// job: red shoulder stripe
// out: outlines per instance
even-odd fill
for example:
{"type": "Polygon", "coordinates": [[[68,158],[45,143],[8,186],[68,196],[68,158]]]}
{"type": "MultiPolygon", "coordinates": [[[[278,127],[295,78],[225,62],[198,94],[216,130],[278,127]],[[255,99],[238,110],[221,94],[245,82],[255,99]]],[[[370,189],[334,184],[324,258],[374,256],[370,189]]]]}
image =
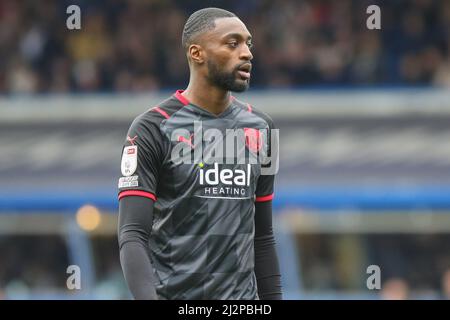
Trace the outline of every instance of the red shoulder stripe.
{"type": "Polygon", "coordinates": [[[167,113],[158,106],[155,107],[151,109],[151,111],[155,111],[159,113],[165,117],[167,119],[171,118],[170,117],[167,113]]]}

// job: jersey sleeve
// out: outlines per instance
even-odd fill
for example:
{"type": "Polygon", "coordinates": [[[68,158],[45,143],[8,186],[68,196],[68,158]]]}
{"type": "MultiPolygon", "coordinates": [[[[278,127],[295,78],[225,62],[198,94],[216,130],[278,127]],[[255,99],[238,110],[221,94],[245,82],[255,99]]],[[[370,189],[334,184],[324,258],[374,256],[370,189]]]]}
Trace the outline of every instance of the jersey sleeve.
{"type": "MultiPolygon", "coordinates": [[[[263,202],[272,200],[274,195],[274,188],[275,174],[261,174],[258,179],[255,194],[255,202],[263,202]]],[[[264,143],[268,143],[268,155],[273,157],[271,142],[271,130],[276,128],[271,118],[264,114],[265,119],[268,124],[267,142],[264,143]]],[[[273,164],[271,163],[265,164],[267,165],[262,164],[261,167],[267,167],[273,164]]]]}
{"type": "Polygon", "coordinates": [[[128,196],[140,196],[149,198],[155,201],[157,200],[157,189],[160,172],[165,155],[164,148],[164,140],[158,124],[145,118],[142,114],[133,121],[129,129],[122,149],[121,164],[121,176],[118,181],[119,199],[128,196]]]}

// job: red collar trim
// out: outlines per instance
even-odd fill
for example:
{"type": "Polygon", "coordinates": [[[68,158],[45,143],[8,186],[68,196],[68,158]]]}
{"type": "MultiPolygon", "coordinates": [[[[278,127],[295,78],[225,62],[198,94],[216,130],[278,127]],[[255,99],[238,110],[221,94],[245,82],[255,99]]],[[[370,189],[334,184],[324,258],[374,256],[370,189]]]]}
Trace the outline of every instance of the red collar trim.
{"type": "Polygon", "coordinates": [[[190,103],[188,99],[185,98],[182,94],[183,91],[184,93],[184,90],[177,90],[175,93],[175,97],[185,106],[189,104],[190,103]]]}

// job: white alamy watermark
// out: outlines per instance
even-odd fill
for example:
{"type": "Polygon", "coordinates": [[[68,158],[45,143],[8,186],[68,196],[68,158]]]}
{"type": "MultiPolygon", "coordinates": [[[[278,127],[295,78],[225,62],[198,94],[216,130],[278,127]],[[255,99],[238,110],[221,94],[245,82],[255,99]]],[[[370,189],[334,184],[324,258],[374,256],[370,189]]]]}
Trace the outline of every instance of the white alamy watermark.
{"type": "Polygon", "coordinates": [[[67,268],[66,273],[71,275],[67,278],[66,285],[69,290],[81,290],[81,270],[79,266],[77,265],[69,265],[67,268]]]}
{"type": "Polygon", "coordinates": [[[366,273],[370,275],[367,279],[366,281],[366,285],[369,290],[373,290],[375,289],[380,290],[381,288],[381,270],[379,266],[377,265],[371,265],[367,267],[366,273]]]}
{"type": "Polygon", "coordinates": [[[66,12],[69,15],[66,20],[66,25],[69,30],[80,30],[81,28],[81,10],[79,6],[77,5],[71,5],[67,7],[66,12]]]}
{"type": "Polygon", "coordinates": [[[367,7],[366,12],[366,13],[371,15],[366,19],[366,25],[369,30],[373,30],[375,29],[380,30],[381,28],[381,10],[379,6],[375,5],[371,5],[367,7]]]}
{"type": "MultiPolygon", "coordinates": [[[[199,164],[201,169],[206,164],[261,164],[261,175],[273,175],[277,173],[279,169],[279,129],[258,129],[252,128],[226,129],[225,132],[214,128],[203,129],[202,121],[195,121],[193,134],[188,129],[179,128],[174,130],[171,135],[171,141],[178,142],[171,151],[171,160],[176,164],[199,164]]],[[[220,179],[226,184],[235,178],[233,174],[224,170],[221,173],[220,179]]],[[[242,183],[245,183],[245,170],[238,179],[242,179],[242,183]]]]}

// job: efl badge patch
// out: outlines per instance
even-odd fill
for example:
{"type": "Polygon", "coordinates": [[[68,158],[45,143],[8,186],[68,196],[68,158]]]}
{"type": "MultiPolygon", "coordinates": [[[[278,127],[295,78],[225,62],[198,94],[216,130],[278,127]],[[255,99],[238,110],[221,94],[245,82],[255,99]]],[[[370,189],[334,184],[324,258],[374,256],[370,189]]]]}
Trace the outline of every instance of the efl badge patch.
{"type": "Polygon", "coordinates": [[[121,166],[121,171],[123,176],[130,176],[136,171],[137,167],[137,146],[135,145],[131,145],[133,146],[128,146],[124,148],[122,157],[121,166]]]}

